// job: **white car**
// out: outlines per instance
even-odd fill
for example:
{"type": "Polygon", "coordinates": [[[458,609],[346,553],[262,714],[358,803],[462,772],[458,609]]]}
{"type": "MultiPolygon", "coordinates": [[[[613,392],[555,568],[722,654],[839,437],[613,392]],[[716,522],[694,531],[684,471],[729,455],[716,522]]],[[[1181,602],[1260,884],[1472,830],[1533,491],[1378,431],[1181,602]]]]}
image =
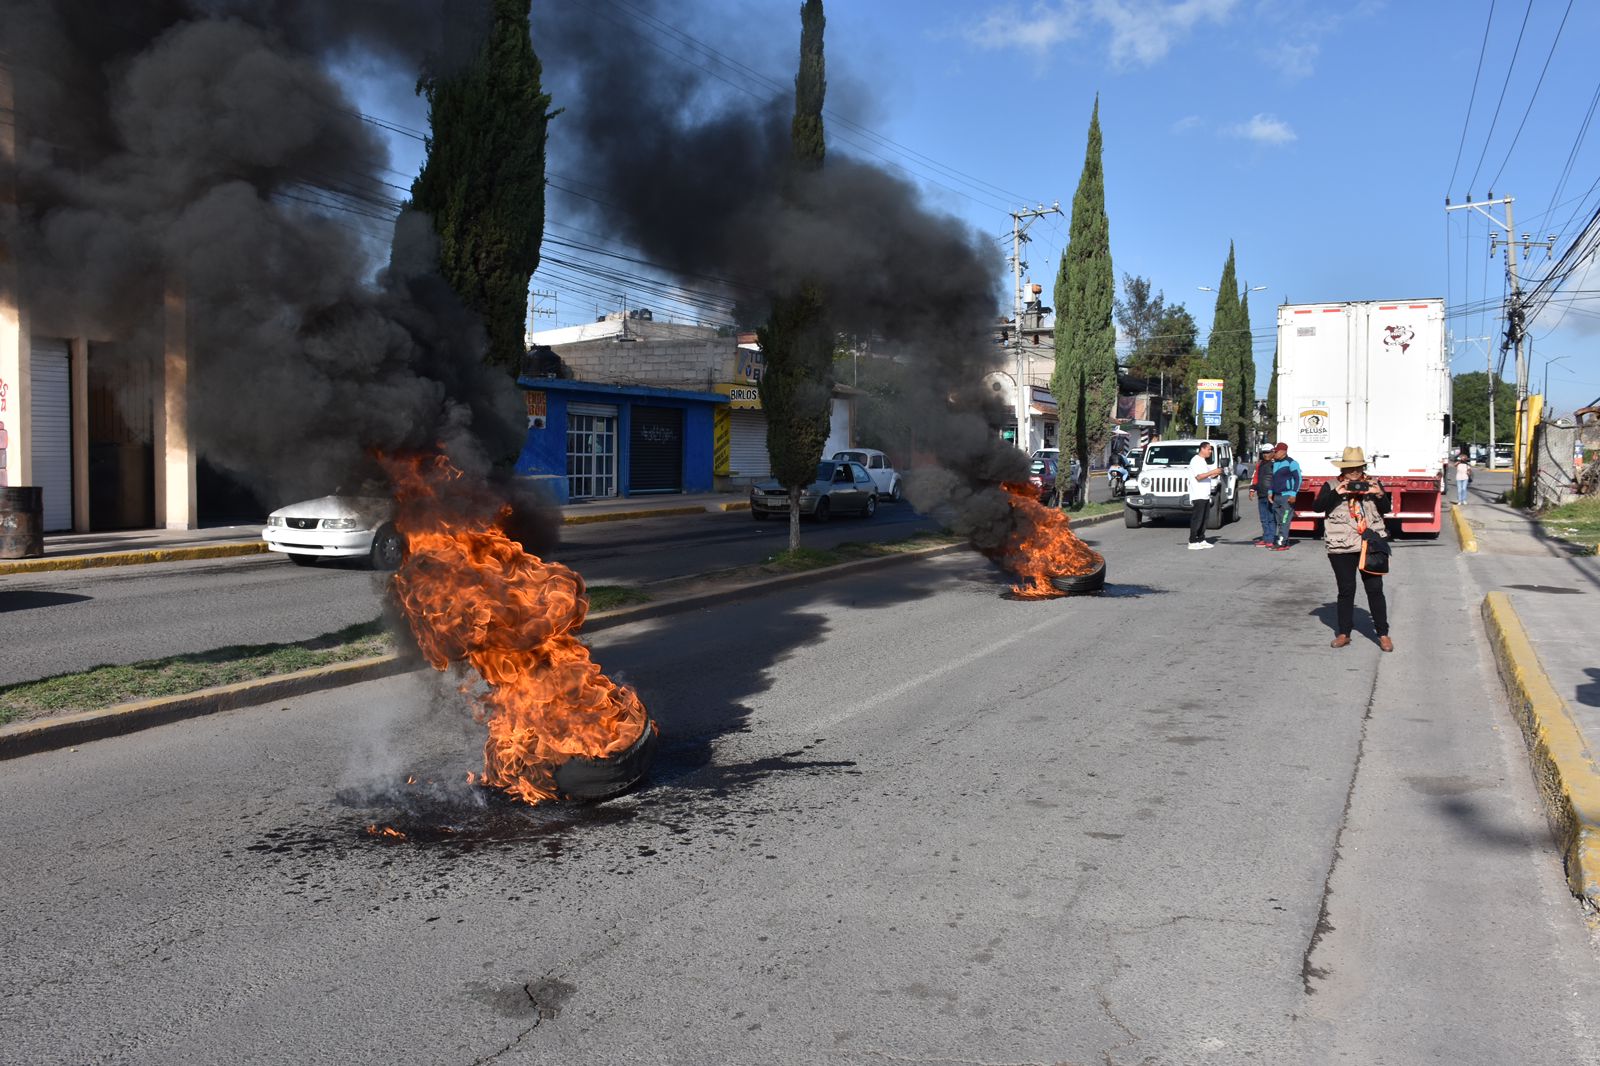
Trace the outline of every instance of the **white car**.
{"type": "Polygon", "coordinates": [[[263,535],[269,550],[286,554],[297,565],[310,565],[323,558],[364,558],[373,569],[393,570],[401,563],[405,541],[392,525],[393,504],[386,498],[331,495],[286,506],[270,513],[263,535]]]}
{"type": "Polygon", "coordinates": [[[874,485],[879,498],[898,502],[902,496],[901,479],[899,473],[895,471],[885,453],[874,449],[859,448],[836,452],[830,457],[833,462],[855,462],[866,469],[874,485]]]}

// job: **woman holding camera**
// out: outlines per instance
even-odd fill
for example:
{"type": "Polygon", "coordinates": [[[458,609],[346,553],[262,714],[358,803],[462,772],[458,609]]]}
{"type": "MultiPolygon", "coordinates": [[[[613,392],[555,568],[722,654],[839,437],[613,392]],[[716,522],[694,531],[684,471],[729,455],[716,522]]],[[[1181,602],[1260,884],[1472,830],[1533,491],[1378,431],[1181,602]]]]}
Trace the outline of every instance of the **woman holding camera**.
{"type": "Polygon", "coordinates": [[[1368,544],[1367,558],[1382,556],[1386,572],[1388,532],[1383,517],[1389,508],[1389,498],[1381,484],[1366,477],[1364,451],[1358,447],[1347,447],[1334,465],[1339,471],[1338,480],[1322,484],[1314,505],[1325,514],[1324,539],[1337,587],[1336,635],[1330,646],[1344,648],[1351,640],[1356,582],[1358,573],[1364,587],[1379,646],[1386,653],[1394,650],[1389,634],[1382,573],[1371,572],[1378,567],[1361,568],[1363,542],[1376,538],[1378,545],[1368,544]]]}

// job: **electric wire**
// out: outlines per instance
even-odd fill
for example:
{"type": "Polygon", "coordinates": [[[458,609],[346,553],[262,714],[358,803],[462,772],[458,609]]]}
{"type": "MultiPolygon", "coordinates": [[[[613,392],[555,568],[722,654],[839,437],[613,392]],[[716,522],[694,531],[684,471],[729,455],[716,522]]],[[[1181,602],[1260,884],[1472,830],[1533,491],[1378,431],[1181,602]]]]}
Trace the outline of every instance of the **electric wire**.
{"type": "Polygon", "coordinates": [[[1491,188],[1496,185],[1513,153],[1533,107],[1564,29],[1565,24],[1573,6],[1573,0],[1569,0],[1534,89],[1512,141],[1500,166],[1490,184],[1491,188]]]}
{"type": "Polygon", "coordinates": [[[1477,185],[1477,179],[1497,124],[1498,118],[1521,45],[1533,4],[1533,0],[1529,0],[1508,67],[1483,148],[1469,185],[1469,189],[1477,185]]]}
{"type": "Polygon", "coordinates": [[[1447,185],[1447,190],[1453,189],[1475,102],[1476,92],[1481,74],[1494,13],[1495,0],[1490,0],[1489,11],[1469,101],[1469,105],[1463,123],[1463,127],[1458,145],[1458,150],[1451,176],[1447,185]]]}

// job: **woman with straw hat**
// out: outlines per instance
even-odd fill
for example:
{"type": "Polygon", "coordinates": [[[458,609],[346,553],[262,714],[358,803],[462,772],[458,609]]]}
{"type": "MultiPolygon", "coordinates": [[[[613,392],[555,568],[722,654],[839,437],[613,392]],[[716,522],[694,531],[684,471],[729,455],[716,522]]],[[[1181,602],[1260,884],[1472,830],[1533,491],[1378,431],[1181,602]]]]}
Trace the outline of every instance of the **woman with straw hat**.
{"type": "Polygon", "coordinates": [[[1358,573],[1365,591],[1379,646],[1383,652],[1392,652],[1382,574],[1374,562],[1363,568],[1361,559],[1382,555],[1386,568],[1388,532],[1383,517],[1390,507],[1387,493],[1379,483],[1365,476],[1366,460],[1361,447],[1346,447],[1340,459],[1332,464],[1340,471],[1336,481],[1322,484],[1314,506],[1325,514],[1324,539],[1337,587],[1336,634],[1330,646],[1341,649],[1351,642],[1356,581],[1358,573]]]}

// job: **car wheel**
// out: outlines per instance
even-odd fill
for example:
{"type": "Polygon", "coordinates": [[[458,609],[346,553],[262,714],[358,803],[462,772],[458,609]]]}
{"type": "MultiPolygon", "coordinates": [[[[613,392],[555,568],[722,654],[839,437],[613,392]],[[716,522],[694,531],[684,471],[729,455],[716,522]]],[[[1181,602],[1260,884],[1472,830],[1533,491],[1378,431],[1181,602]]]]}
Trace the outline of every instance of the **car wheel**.
{"type": "Polygon", "coordinates": [[[863,518],[872,518],[875,514],[877,507],[877,497],[874,495],[869,495],[866,500],[863,512],[863,518]]]}
{"type": "Polygon", "coordinates": [[[317,561],[317,557],[309,555],[299,554],[290,554],[289,559],[295,564],[299,566],[311,566],[315,565],[317,561]]]}
{"type": "Polygon", "coordinates": [[[1063,575],[1050,577],[1050,583],[1056,590],[1067,593],[1082,593],[1097,592],[1103,589],[1105,581],[1105,565],[1102,560],[1091,572],[1081,575],[1063,575]]]}
{"type": "Polygon", "coordinates": [[[817,501],[813,516],[814,520],[819,523],[826,523],[830,517],[830,501],[825,497],[817,501]]]}
{"type": "Polygon", "coordinates": [[[1220,504],[1207,509],[1205,525],[1207,529],[1212,530],[1220,529],[1224,523],[1224,512],[1220,504]]]}
{"type": "Polygon", "coordinates": [[[1141,527],[1143,523],[1143,516],[1139,510],[1125,504],[1124,509],[1124,515],[1125,527],[1133,529],[1137,529],[1141,527]]]}
{"type": "Polygon", "coordinates": [[[375,570],[390,571],[397,569],[403,559],[405,544],[404,540],[392,525],[385,524],[376,531],[368,559],[370,567],[375,570]]]}
{"type": "Polygon", "coordinates": [[[897,478],[892,485],[890,496],[891,502],[897,503],[901,501],[902,497],[902,488],[900,480],[897,478]]]}

